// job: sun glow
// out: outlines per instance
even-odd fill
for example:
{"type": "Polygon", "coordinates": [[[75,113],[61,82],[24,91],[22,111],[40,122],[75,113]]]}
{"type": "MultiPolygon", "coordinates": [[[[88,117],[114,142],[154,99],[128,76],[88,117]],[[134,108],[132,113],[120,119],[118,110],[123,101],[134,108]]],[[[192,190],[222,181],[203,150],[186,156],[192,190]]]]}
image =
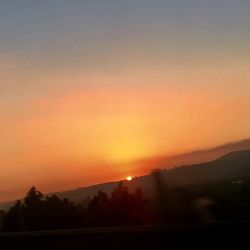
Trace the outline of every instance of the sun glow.
{"type": "Polygon", "coordinates": [[[133,179],[132,176],[127,176],[126,180],[129,181],[131,181],[133,179]]]}

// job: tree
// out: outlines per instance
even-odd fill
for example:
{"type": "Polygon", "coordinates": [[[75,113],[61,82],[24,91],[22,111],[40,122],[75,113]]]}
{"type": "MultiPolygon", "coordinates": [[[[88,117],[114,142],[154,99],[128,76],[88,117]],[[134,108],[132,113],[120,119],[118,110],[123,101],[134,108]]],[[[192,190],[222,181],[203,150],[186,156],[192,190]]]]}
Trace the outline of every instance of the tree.
{"type": "Polygon", "coordinates": [[[3,228],[2,226],[3,231],[20,231],[24,229],[23,218],[23,213],[24,209],[23,205],[19,199],[14,205],[15,206],[11,207],[5,216],[3,220],[3,228]]]}
{"type": "Polygon", "coordinates": [[[83,221],[81,217],[82,215],[81,211],[81,206],[76,205],[75,203],[71,202],[67,199],[65,199],[61,200],[58,196],[54,195],[46,197],[46,198],[43,203],[43,217],[45,217],[45,221],[44,228],[49,229],[75,228],[78,227],[82,226],[83,221]]]}
{"type": "Polygon", "coordinates": [[[105,193],[103,191],[99,191],[97,195],[90,201],[87,210],[87,218],[89,226],[116,226],[129,225],[142,224],[145,222],[146,214],[146,209],[147,200],[143,198],[143,193],[141,189],[136,189],[135,193],[130,193],[127,187],[120,183],[117,188],[114,189],[110,197],[105,193]]]}
{"type": "Polygon", "coordinates": [[[26,195],[26,197],[24,199],[24,204],[28,207],[35,207],[41,205],[42,200],[43,196],[43,194],[39,191],[37,191],[35,186],[31,187],[31,188],[26,195]]]}
{"type": "Polygon", "coordinates": [[[103,191],[99,191],[97,195],[94,196],[92,200],[90,200],[90,201],[87,208],[87,221],[88,225],[93,226],[105,226],[109,224],[109,213],[110,203],[108,195],[104,192],[103,191]]]}
{"type": "Polygon", "coordinates": [[[115,188],[110,197],[104,191],[99,191],[90,201],[87,208],[76,204],[67,199],[60,199],[57,195],[45,196],[34,187],[29,190],[24,199],[23,202],[17,201],[13,207],[8,211],[4,218],[4,223],[3,230],[8,231],[39,230],[58,229],[75,228],[87,226],[115,226],[141,224],[145,222],[145,209],[147,201],[144,199],[142,190],[138,189],[133,193],[129,192],[128,188],[121,183],[115,188]]]}
{"type": "Polygon", "coordinates": [[[43,194],[35,189],[37,188],[33,186],[28,192],[25,197],[24,200],[24,216],[25,224],[27,228],[27,230],[39,230],[44,227],[43,226],[44,222],[44,218],[42,217],[43,209],[43,200],[42,202],[43,194]]]}
{"type": "Polygon", "coordinates": [[[128,225],[143,224],[145,220],[146,212],[146,208],[147,200],[143,197],[143,193],[141,189],[136,189],[134,193],[130,193],[127,186],[126,188],[121,181],[121,183],[118,186],[111,194],[111,201],[110,199],[111,206],[111,216],[112,214],[111,220],[114,225],[128,225]]]}

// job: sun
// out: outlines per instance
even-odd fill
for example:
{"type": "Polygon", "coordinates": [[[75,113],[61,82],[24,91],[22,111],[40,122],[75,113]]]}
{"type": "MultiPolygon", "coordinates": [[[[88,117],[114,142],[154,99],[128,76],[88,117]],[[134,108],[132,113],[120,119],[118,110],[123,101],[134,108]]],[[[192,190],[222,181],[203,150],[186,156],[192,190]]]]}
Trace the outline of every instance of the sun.
{"type": "Polygon", "coordinates": [[[127,176],[126,180],[129,181],[131,181],[133,179],[132,176],[127,176]]]}

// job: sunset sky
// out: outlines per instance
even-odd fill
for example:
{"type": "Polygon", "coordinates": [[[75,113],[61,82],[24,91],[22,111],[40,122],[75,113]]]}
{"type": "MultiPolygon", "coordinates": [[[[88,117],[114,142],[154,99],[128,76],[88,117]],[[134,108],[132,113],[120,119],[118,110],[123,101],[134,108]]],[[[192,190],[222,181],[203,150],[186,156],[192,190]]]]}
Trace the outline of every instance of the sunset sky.
{"type": "Polygon", "coordinates": [[[148,172],[142,171],[135,164],[137,160],[179,154],[199,149],[208,148],[231,141],[235,141],[250,137],[250,1],[243,0],[73,0],[2,0],[0,6],[0,202],[22,197],[30,186],[35,185],[44,192],[61,190],[124,178],[128,175],[140,175],[148,172]]]}

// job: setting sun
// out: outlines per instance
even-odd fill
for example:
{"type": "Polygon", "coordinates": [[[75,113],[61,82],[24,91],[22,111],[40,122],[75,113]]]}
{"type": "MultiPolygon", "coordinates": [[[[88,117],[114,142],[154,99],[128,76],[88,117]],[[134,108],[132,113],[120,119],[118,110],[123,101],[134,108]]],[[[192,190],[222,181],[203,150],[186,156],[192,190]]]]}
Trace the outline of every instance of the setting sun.
{"type": "Polygon", "coordinates": [[[132,176],[127,176],[126,180],[129,181],[131,181],[133,179],[132,176]]]}

